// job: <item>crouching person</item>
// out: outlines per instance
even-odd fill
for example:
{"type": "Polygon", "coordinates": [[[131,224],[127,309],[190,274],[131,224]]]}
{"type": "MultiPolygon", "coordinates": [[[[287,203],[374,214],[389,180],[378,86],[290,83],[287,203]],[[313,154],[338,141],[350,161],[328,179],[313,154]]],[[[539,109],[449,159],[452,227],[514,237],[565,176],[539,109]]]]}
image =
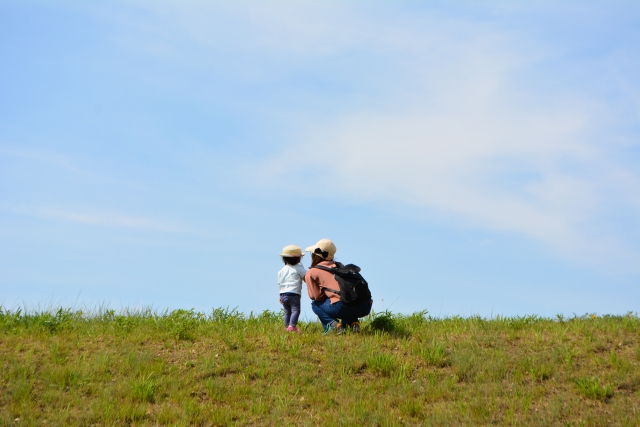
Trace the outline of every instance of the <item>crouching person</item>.
{"type": "Polygon", "coordinates": [[[313,311],[319,318],[323,326],[325,334],[335,331],[342,334],[348,326],[355,333],[360,332],[359,318],[367,316],[370,312],[372,307],[371,295],[366,282],[360,275],[358,267],[350,264],[345,266],[332,260],[336,251],[336,247],[331,240],[321,239],[318,243],[305,249],[312,254],[312,264],[305,276],[305,280],[313,311]]]}

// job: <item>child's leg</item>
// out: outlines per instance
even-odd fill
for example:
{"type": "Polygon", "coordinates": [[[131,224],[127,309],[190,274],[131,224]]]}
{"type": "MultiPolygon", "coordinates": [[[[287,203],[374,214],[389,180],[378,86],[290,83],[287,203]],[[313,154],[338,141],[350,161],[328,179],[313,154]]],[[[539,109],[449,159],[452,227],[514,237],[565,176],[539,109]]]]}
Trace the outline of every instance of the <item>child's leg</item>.
{"type": "Polygon", "coordinates": [[[289,326],[292,310],[289,296],[285,295],[281,295],[281,300],[284,312],[284,322],[285,328],[289,326]]]}
{"type": "Polygon", "coordinates": [[[290,325],[295,327],[297,324],[301,309],[301,297],[300,295],[290,296],[291,308],[291,310],[290,325]]]}

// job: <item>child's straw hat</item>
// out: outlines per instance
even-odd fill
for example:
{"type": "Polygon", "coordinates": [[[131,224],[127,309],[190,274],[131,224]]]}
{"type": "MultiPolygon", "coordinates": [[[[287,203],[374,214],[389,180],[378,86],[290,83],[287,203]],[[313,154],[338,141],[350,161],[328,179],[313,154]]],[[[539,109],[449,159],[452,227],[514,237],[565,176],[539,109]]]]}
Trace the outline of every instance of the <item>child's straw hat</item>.
{"type": "Polygon", "coordinates": [[[295,245],[289,245],[285,247],[284,247],[280,256],[285,257],[302,257],[305,255],[300,247],[295,245]]]}

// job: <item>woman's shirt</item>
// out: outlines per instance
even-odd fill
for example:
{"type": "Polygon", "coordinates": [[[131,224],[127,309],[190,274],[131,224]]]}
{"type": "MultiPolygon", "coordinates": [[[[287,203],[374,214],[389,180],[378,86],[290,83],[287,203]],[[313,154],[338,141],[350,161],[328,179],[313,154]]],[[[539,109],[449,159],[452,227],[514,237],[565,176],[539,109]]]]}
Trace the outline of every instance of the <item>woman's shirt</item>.
{"type": "Polygon", "coordinates": [[[281,293],[292,293],[301,294],[302,280],[306,273],[305,269],[300,263],[293,266],[286,264],[278,273],[278,282],[280,290],[278,291],[281,293]]]}
{"type": "MultiPolygon", "coordinates": [[[[333,292],[324,290],[327,288],[339,291],[339,285],[331,272],[315,268],[310,268],[306,275],[305,281],[307,285],[308,294],[311,300],[320,302],[325,300],[328,297],[331,301],[331,305],[339,301],[340,301],[340,296],[333,292]]],[[[330,268],[336,267],[336,264],[332,261],[325,261],[320,261],[319,265],[330,268]]]]}

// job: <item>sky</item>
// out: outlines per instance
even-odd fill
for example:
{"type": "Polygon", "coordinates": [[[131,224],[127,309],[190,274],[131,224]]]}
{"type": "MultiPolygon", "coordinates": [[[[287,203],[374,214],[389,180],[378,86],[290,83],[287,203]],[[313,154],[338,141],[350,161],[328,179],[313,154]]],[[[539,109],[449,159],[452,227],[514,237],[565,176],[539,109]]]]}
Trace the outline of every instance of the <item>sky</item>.
{"type": "MultiPolygon", "coordinates": [[[[633,1],[420,2],[416,1],[141,2],[0,1],[0,305],[6,308],[94,307],[210,310],[219,306],[246,311],[279,310],[276,275],[283,264],[278,255],[285,245],[310,246],[323,237],[335,241],[338,261],[357,264],[370,285],[376,311],[412,312],[426,310],[433,316],[619,314],[638,311],[640,300],[640,3],[633,1]]],[[[305,294],[302,317],[314,318],[305,294]]]]}

